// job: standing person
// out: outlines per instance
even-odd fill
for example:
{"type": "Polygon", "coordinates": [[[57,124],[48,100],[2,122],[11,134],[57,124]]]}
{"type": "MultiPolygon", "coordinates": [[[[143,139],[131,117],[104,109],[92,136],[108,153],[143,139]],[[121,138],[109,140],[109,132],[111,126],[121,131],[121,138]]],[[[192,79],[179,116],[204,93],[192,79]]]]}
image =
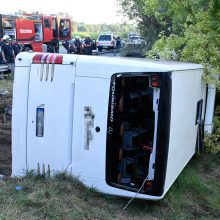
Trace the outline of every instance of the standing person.
{"type": "Polygon", "coordinates": [[[17,40],[12,40],[12,49],[13,47],[15,58],[17,55],[18,54],[22,51],[22,47],[15,41],[17,40]]]}
{"type": "Polygon", "coordinates": [[[87,55],[92,55],[92,43],[93,43],[91,39],[90,40],[90,36],[87,36],[84,42],[84,47],[86,56],[87,55]]]}
{"type": "Polygon", "coordinates": [[[82,54],[82,43],[79,36],[78,35],[75,39],[76,53],[78,54],[82,54]]]}
{"type": "Polygon", "coordinates": [[[63,47],[65,48],[68,53],[69,45],[69,41],[68,40],[64,40],[64,42],[62,42],[63,47]]]}
{"type": "Polygon", "coordinates": [[[116,49],[120,49],[121,45],[121,40],[120,36],[117,36],[115,40],[116,40],[116,49]]]}
{"type": "Polygon", "coordinates": [[[8,68],[10,69],[12,76],[12,78],[13,80],[14,70],[15,55],[12,44],[11,43],[11,38],[7,35],[6,34],[3,38],[3,42],[1,47],[2,49],[3,62],[8,64],[8,68]]]}

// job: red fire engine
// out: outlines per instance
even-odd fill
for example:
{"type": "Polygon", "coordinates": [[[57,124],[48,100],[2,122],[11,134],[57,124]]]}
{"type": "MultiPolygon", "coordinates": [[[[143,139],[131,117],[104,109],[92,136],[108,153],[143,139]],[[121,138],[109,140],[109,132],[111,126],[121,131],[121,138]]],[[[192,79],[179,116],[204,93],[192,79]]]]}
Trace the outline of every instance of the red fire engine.
{"type": "Polygon", "coordinates": [[[71,40],[71,22],[69,18],[62,18],[58,19],[57,16],[53,15],[29,14],[23,15],[0,15],[0,37],[2,37],[6,34],[17,41],[17,43],[24,45],[24,50],[32,50],[38,52],[43,52],[43,44],[46,45],[48,52],[59,52],[59,40],[71,40]]]}

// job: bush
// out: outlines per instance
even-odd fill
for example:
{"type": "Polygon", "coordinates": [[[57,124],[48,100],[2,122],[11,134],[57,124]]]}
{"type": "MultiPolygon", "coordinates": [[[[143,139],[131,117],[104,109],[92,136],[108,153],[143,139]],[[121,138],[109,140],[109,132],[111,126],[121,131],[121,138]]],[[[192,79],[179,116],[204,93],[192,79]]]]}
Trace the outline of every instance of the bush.
{"type": "Polygon", "coordinates": [[[214,130],[213,134],[207,134],[205,137],[205,145],[207,152],[212,153],[210,154],[215,154],[220,153],[220,106],[217,106],[216,108],[214,120],[214,130]]]}

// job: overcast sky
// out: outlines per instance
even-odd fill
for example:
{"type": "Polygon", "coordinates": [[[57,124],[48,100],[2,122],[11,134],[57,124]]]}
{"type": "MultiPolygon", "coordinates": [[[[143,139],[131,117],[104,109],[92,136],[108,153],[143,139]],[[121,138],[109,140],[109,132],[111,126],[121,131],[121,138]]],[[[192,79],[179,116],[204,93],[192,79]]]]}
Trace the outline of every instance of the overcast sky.
{"type": "Polygon", "coordinates": [[[96,23],[121,23],[123,17],[117,16],[117,12],[119,8],[116,0],[5,0],[7,1],[1,2],[0,13],[3,14],[9,13],[13,13],[19,10],[24,10],[28,12],[36,11],[41,12],[45,14],[52,14],[52,13],[56,14],[59,12],[64,12],[68,13],[72,15],[73,19],[79,22],[91,23],[95,24],[96,23]]]}

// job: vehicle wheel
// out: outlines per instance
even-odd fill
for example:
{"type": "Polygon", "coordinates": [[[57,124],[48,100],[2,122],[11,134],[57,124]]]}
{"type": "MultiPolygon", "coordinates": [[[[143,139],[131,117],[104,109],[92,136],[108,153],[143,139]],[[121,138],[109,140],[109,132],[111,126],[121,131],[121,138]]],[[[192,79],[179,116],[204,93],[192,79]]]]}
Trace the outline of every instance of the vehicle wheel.
{"type": "Polygon", "coordinates": [[[102,48],[98,48],[98,51],[101,52],[102,52],[102,48]]]}

